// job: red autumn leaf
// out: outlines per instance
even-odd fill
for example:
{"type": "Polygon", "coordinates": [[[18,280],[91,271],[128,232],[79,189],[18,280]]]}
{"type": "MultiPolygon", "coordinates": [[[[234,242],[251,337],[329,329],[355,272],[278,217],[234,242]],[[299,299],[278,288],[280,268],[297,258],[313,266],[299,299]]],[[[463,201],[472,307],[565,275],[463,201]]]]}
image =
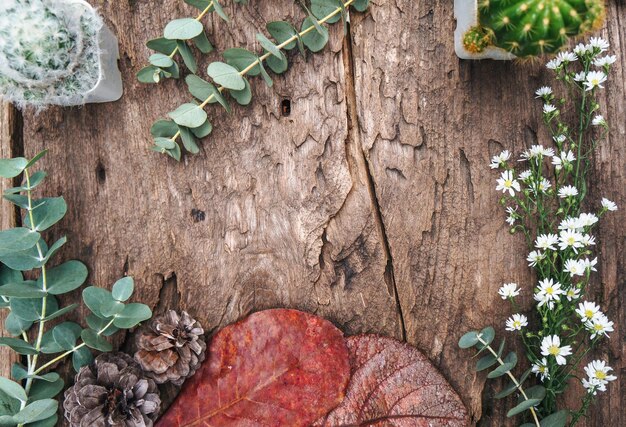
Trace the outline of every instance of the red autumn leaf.
{"type": "Polygon", "coordinates": [[[374,335],[361,335],[347,338],[352,375],[344,401],[329,414],[316,422],[316,426],[331,427],[366,426],[429,427],[441,426],[462,427],[469,425],[469,420],[467,412],[459,397],[444,378],[423,354],[413,347],[393,339],[374,335]]]}
{"type": "Polygon", "coordinates": [[[215,335],[210,345],[209,358],[192,378],[186,382],[178,398],[158,423],[156,427],[199,426],[307,426],[337,406],[343,399],[350,373],[348,353],[342,332],[324,319],[295,310],[276,309],[256,313],[239,322],[224,328],[215,335]]]}

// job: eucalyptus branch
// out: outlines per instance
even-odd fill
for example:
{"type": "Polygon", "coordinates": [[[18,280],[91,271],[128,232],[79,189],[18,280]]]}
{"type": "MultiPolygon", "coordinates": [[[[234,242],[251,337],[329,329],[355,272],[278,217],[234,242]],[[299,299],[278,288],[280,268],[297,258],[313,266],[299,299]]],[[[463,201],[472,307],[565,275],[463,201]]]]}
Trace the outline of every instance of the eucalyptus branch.
{"type": "MultiPolygon", "coordinates": [[[[257,34],[257,40],[265,50],[259,55],[241,48],[229,49],[223,53],[227,63],[219,62],[210,63],[206,73],[213,79],[214,85],[194,75],[187,76],[186,80],[189,91],[200,103],[186,103],[168,114],[171,120],[160,120],[154,123],[151,130],[154,140],[152,150],[169,155],[177,160],[181,158],[180,140],[187,151],[194,154],[200,151],[196,141],[209,135],[212,130],[212,126],[204,109],[209,103],[219,102],[228,112],[231,108],[222,94],[227,91],[240,105],[248,105],[252,96],[250,85],[245,76],[261,75],[268,86],[272,86],[273,82],[266,70],[266,66],[279,75],[288,69],[288,61],[284,51],[293,49],[297,46],[303,55],[305,46],[313,52],[318,52],[327,44],[329,35],[325,24],[332,24],[341,19],[347,27],[348,19],[348,8],[352,7],[359,11],[366,11],[370,0],[321,0],[312,5],[312,10],[303,23],[300,31],[296,30],[290,23],[282,21],[267,23],[267,30],[275,40],[276,44],[261,33],[257,34]]],[[[189,32],[185,37],[193,35],[189,32]]]]}

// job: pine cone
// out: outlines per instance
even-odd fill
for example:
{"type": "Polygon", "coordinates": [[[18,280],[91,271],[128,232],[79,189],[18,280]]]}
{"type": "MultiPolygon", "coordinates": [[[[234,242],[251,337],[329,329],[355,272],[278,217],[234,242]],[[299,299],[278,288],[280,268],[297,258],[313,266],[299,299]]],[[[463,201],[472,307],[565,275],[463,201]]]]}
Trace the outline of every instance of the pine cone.
{"type": "Polygon", "coordinates": [[[74,385],[65,391],[65,399],[63,405],[66,418],[72,427],[151,427],[158,414],[161,402],[155,382],[151,379],[145,377],[137,363],[129,356],[123,353],[105,353],[98,356],[92,365],[82,367],[76,376],[74,385]]]}
{"type": "Polygon", "coordinates": [[[137,351],[134,357],[146,373],[159,384],[169,381],[179,386],[198,369],[205,356],[206,344],[204,340],[204,331],[199,323],[184,310],[180,316],[175,310],[171,310],[163,315],[153,319],[150,324],[139,331],[136,336],[137,351]]]}

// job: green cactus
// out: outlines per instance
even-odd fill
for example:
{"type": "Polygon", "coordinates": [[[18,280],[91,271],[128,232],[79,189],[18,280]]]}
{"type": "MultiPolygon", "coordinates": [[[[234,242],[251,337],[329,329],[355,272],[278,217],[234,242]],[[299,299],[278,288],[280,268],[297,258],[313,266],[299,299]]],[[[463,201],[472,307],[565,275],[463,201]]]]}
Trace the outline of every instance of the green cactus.
{"type": "Polygon", "coordinates": [[[603,22],[605,10],[603,0],[478,0],[478,13],[479,25],[470,29],[464,36],[464,43],[467,50],[474,53],[482,52],[486,46],[492,45],[506,50],[519,57],[535,56],[556,51],[564,45],[569,37],[578,36],[598,28],[603,22]]]}

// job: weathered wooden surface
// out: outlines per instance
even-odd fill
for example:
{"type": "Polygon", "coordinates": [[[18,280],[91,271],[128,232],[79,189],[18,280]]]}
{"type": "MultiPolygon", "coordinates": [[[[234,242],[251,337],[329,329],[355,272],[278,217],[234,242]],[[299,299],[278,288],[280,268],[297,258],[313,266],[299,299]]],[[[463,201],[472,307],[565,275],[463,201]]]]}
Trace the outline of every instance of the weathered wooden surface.
{"type": "MultiPolygon", "coordinates": [[[[158,35],[168,20],[196,13],[180,0],[95,2],[120,40],[121,65],[125,86],[124,98],[116,103],[67,109],[53,108],[37,116],[25,112],[22,133],[12,138],[29,157],[45,147],[51,151],[42,164],[51,174],[43,193],[63,193],[71,209],[50,238],[66,234],[69,241],[59,258],[79,258],[90,267],[90,282],[107,286],[126,272],[135,277],[139,287],[136,298],[160,310],[171,306],[187,309],[211,331],[256,310],[277,306],[299,308],[329,318],[347,333],[374,332],[409,340],[427,355],[457,390],[477,421],[482,416],[485,425],[503,425],[502,405],[492,408],[493,382],[483,397],[484,375],[476,376],[467,354],[455,345],[462,331],[489,323],[502,324],[510,309],[496,295],[501,282],[516,281],[528,287],[533,281],[524,259],[525,247],[520,237],[509,235],[493,189],[495,176],[488,168],[489,157],[505,147],[516,152],[544,137],[537,104],[532,99],[533,89],[549,80],[542,69],[508,63],[460,61],[454,54],[452,1],[374,0],[370,13],[352,16],[351,38],[342,40],[341,28],[333,28],[331,46],[306,61],[296,57],[290,70],[269,89],[258,79],[253,79],[254,99],[249,108],[235,107],[232,115],[210,108],[215,128],[198,156],[187,157],[180,164],[148,151],[150,123],[189,98],[182,82],[167,81],[157,87],[140,85],[133,77],[149,57],[144,41],[158,35]],[[291,101],[291,116],[282,117],[279,106],[285,98],[291,101]]],[[[617,325],[607,353],[620,378],[599,401],[588,426],[624,425],[624,338],[624,263],[624,213],[623,209],[608,218],[600,230],[601,269],[595,288],[617,325]]],[[[606,196],[625,207],[624,188],[625,94],[623,65],[617,65],[608,88],[606,115],[614,126],[611,141],[597,151],[595,180],[604,191],[592,197],[606,196]]],[[[289,0],[269,1],[253,0],[247,7],[227,7],[232,24],[210,18],[206,24],[218,50],[243,45],[255,49],[254,34],[272,19],[302,20],[302,11],[289,0]]],[[[606,33],[620,58],[626,58],[626,8],[623,2],[611,2],[606,33]]],[[[3,225],[11,221],[3,204],[3,225]]],[[[9,140],[2,134],[3,156],[9,140]]]]}

